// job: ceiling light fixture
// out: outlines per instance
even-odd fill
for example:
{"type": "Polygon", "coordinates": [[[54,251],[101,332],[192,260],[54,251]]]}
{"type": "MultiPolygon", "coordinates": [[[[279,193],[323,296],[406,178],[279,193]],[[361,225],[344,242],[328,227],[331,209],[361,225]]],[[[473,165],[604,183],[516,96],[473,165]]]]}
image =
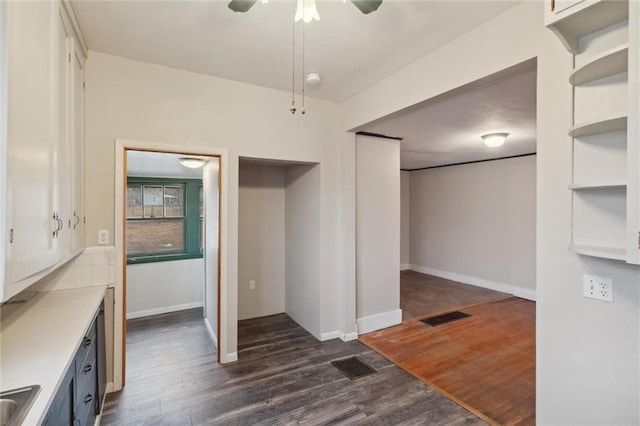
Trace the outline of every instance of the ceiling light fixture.
{"type": "Polygon", "coordinates": [[[294,19],[296,22],[302,20],[307,24],[313,20],[320,20],[318,12],[316,6],[315,0],[297,0],[297,7],[294,19]]]}
{"type": "Polygon", "coordinates": [[[206,164],[206,161],[202,159],[194,157],[182,157],[179,161],[183,166],[188,168],[195,169],[202,167],[206,164]]]}
{"type": "Polygon", "coordinates": [[[498,147],[504,144],[506,139],[509,134],[507,133],[493,133],[487,134],[481,136],[485,144],[490,147],[498,147]]]}

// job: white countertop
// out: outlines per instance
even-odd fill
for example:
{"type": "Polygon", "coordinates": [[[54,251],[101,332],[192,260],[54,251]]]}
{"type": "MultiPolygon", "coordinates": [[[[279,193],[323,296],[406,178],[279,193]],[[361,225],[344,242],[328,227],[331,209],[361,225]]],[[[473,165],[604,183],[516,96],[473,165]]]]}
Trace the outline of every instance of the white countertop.
{"type": "Polygon", "coordinates": [[[4,391],[30,385],[40,385],[41,389],[22,425],[37,425],[43,420],[66,371],[71,364],[74,356],[105,294],[106,286],[90,287],[39,293],[28,302],[21,304],[5,305],[0,308],[0,390],[4,391]]]}

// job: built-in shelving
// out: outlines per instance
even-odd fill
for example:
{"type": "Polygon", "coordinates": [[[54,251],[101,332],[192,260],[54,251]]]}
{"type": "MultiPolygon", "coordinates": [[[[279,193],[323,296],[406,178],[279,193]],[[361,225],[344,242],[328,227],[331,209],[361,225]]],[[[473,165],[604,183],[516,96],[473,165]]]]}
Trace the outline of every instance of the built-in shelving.
{"type": "Polygon", "coordinates": [[[572,231],[570,250],[581,255],[639,263],[640,255],[636,252],[637,242],[632,237],[637,238],[638,190],[638,155],[639,143],[637,135],[638,117],[638,59],[640,7],[636,0],[546,0],[545,23],[560,39],[565,46],[574,56],[574,68],[567,79],[573,87],[573,102],[571,112],[574,125],[567,131],[572,140],[572,173],[569,187],[572,203],[572,231]]]}
{"type": "Polygon", "coordinates": [[[613,48],[602,53],[580,67],[575,69],[570,76],[569,82],[574,85],[584,84],[595,80],[627,71],[628,63],[628,44],[613,48]]]}
{"type": "Polygon", "coordinates": [[[569,189],[576,191],[593,190],[618,189],[626,188],[626,184],[622,183],[617,184],[575,184],[569,185],[569,189]]]}
{"type": "Polygon", "coordinates": [[[555,11],[555,1],[547,1],[548,6],[545,11],[545,20],[546,26],[554,32],[559,38],[568,51],[574,54],[578,54],[580,49],[579,42],[580,38],[593,33],[614,24],[628,19],[628,0],[590,0],[579,2],[574,6],[561,10],[555,11]]]}
{"type": "Polygon", "coordinates": [[[626,250],[623,248],[603,247],[584,245],[575,244],[570,246],[571,250],[576,253],[585,255],[617,260],[626,260],[626,250]]]}
{"type": "Polygon", "coordinates": [[[572,127],[569,131],[569,136],[574,138],[602,133],[612,132],[624,130],[627,128],[627,113],[620,113],[596,120],[580,123],[572,127]]]}

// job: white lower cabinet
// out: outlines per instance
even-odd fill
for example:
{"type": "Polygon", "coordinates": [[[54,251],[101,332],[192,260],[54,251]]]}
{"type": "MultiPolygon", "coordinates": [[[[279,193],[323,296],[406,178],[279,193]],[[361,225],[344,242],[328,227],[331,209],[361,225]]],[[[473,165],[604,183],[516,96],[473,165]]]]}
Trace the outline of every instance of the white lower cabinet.
{"type": "Polygon", "coordinates": [[[3,201],[6,214],[4,252],[4,273],[1,279],[1,302],[6,300],[30,285],[81,250],[83,246],[84,232],[84,203],[83,180],[84,125],[83,54],[76,54],[73,26],[61,2],[7,2],[5,7],[7,51],[2,67],[7,76],[6,126],[1,130],[7,134],[2,140],[6,146],[6,190],[3,201]]]}

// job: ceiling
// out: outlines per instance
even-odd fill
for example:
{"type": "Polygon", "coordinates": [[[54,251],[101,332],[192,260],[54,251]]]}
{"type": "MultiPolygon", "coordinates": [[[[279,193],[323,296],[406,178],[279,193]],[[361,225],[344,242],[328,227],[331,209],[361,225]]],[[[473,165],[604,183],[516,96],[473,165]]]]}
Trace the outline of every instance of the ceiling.
{"type": "Polygon", "coordinates": [[[370,123],[356,130],[401,138],[401,169],[409,170],[530,154],[536,152],[536,60],[531,60],[488,77],[370,123]],[[494,148],[485,146],[481,138],[483,134],[505,132],[509,134],[504,145],[494,148]]]}
{"type": "MultiPolygon", "coordinates": [[[[259,0],[248,13],[235,13],[227,8],[227,1],[114,1],[76,0],[71,2],[90,50],[287,91],[292,89],[292,39],[295,0],[271,0],[265,4],[259,0]]],[[[341,101],[370,86],[428,53],[517,4],[519,0],[424,0],[420,1],[386,0],[376,12],[364,16],[352,3],[333,0],[317,0],[320,20],[305,25],[305,72],[318,72],[322,80],[317,87],[306,87],[306,95],[333,101],[341,101]]],[[[360,130],[404,137],[401,147],[401,167],[406,170],[535,152],[535,63],[475,83],[364,126],[360,130]],[[490,151],[480,143],[480,135],[497,130],[511,133],[506,145],[490,151]]],[[[302,23],[295,24],[296,55],[295,91],[300,94],[302,85],[302,23]]]]}
{"type": "Polygon", "coordinates": [[[127,150],[127,176],[146,177],[186,178],[197,179],[202,179],[203,173],[203,168],[193,169],[180,165],[180,159],[186,155],[168,153],[164,153],[140,151],[127,150]]]}

